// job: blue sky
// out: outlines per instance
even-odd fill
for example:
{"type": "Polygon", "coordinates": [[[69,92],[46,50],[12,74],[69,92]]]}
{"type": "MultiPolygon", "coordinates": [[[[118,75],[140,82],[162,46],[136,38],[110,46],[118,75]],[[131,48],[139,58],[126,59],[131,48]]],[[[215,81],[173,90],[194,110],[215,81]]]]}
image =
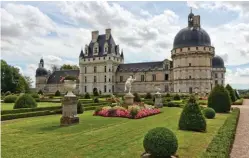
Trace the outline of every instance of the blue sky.
{"type": "Polygon", "coordinates": [[[227,67],[226,81],[236,88],[249,88],[249,2],[148,2],[106,2],[103,1],[99,2],[2,2],[1,9],[1,38],[1,51],[2,59],[6,60],[9,64],[19,67],[22,73],[32,77],[34,81],[35,72],[40,58],[44,57],[46,69],[50,69],[52,65],[61,65],[65,63],[74,64],[78,64],[78,57],[81,49],[91,41],[91,31],[99,30],[102,35],[106,28],[111,28],[115,40],[124,51],[125,57],[125,62],[158,61],[166,58],[170,58],[170,51],[172,48],[174,37],[179,30],[187,25],[187,16],[190,11],[190,6],[193,7],[193,13],[201,16],[201,26],[209,33],[213,45],[216,49],[216,55],[222,56],[227,67]]]}

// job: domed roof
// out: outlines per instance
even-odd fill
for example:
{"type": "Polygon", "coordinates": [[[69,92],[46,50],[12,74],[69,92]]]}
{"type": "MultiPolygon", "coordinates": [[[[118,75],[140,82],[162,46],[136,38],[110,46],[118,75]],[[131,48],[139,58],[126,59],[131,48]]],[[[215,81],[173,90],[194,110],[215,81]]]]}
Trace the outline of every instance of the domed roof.
{"type": "Polygon", "coordinates": [[[48,75],[48,72],[45,68],[41,67],[39,68],[37,68],[36,73],[36,77],[48,75]]]}
{"type": "Polygon", "coordinates": [[[188,47],[195,46],[211,46],[211,42],[210,38],[208,34],[204,29],[200,28],[199,28],[188,27],[184,28],[177,33],[174,39],[173,49],[174,48],[188,47]]]}
{"type": "Polygon", "coordinates": [[[212,67],[215,68],[224,68],[224,63],[223,59],[219,56],[216,56],[212,58],[212,67]]]}

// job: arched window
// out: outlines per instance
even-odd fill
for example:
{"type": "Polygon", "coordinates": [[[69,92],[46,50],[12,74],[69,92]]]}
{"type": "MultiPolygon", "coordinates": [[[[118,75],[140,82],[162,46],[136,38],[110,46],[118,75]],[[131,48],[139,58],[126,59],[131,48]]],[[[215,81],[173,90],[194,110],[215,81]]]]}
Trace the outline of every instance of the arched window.
{"type": "Polygon", "coordinates": [[[106,72],[106,67],[105,65],[104,72],[106,72]]]}

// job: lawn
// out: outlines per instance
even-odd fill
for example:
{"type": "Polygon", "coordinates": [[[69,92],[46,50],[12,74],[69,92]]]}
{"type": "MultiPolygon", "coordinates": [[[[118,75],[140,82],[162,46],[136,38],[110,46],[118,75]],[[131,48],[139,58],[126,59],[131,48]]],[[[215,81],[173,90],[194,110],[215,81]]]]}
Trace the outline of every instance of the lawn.
{"type": "Polygon", "coordinates": [[[87,111],[83,114],[80,115],[80,124],[67,127],[59,127],[59,120],[62,115],[55,115],[13,120],[2,122],[2,158],[9,158],[39,157],[50,158],[98,158],[102,157],[109,158],[138,158],[144,150],[143,147],[143,138],[147,131],[155,127],[166,127],[172,130],[177,135],[179,146],[177,154],[182,158],[192,158],[199,157],[205,150],[208,145],[229,114],[217,114],[216,119],[210,120],[207,121],[207,133],[202,133],[183,131],[177,130],[178,119],[182,109],[180,108],[168,108],[166,107],[162,109],[163,113],[137,120],[122,118],[109,118],[96,116],[92,116],[93,111],[87,111]]]}
{"type": "MultiPolygon", "coordinates": [[[[56,106],[60,106],[61,104],[62,103],[58,103],[44,102],[38,102],[37,105],[38,103],[37,107],[47,107],[56,106]]],[[[12,110],[13,109],[14,103],[1,103],[1,110],[12,110]]]]}

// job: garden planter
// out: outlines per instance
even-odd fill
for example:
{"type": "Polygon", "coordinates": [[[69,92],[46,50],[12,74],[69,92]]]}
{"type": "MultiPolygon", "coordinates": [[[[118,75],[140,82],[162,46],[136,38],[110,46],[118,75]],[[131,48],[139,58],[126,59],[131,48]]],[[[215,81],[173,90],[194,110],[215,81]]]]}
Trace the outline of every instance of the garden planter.
{"type": "Polygon", "coordinates": [[[66,96],[75,96],[72,91],[76,88],[76,80],[64,80],[64,87],[67,92],[66,96]]]}

